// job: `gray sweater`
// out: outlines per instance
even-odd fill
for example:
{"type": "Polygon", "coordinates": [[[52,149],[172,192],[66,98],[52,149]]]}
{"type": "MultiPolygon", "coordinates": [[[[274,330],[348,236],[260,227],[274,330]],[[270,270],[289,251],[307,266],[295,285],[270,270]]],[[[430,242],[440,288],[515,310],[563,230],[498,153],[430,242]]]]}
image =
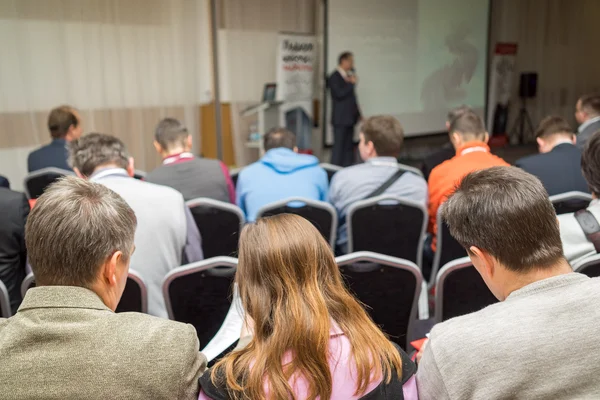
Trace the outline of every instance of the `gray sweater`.
{"type": "Polygon", "coordinates": [[[600,278],[591,279],[578,273],[571,273],[536,282],[515,291],[503,302],[492,305],[478,312],[455,318],[435,326],[431,332],[430,340],[420,363],[417,375],[419,398],[423,400],[434,399],[600,399],[600,340],[598,336],[600,316],[600,278]]]}

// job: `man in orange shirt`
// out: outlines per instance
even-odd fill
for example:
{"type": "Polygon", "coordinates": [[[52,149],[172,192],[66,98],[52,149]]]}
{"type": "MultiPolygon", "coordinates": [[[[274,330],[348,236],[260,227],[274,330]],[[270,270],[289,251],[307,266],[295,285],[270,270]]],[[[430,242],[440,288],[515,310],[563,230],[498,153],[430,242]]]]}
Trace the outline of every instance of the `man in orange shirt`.
{"type": "Polygon", "coordinates": [[[437,213],[440,205],[452,194],[462,178],[471,172],[496,166],[510,166],[504,160],[490,153],[490,149],[487,143],[489,138],[482,119],[472,111],[467,111],[450,122],[449,133],[450,139],[456,151],[456,155],[433,169],[430,175],[428,183],[429,195],[429,220],[428,231],[433,234],[432,251],[436,249],[437,213]]]}

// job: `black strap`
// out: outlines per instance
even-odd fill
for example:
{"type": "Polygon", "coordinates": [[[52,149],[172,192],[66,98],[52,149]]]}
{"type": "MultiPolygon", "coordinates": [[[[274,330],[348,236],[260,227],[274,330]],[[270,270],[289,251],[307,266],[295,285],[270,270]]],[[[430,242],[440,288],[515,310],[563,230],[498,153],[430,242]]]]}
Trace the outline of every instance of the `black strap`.
{"type": "Polygon", "coordinates": [[[375,190],[365,197],[362,199],[364,200],[381,195],[405,173],[406,171],[402,169],[398,169],[393,175],[380,186],[375,190]]]}
{"type": "Polygon", "coordinates": [[[574,213],[575,218],[579,224],[583,231],[586,236],[587,240],[591,242],[594,245],[596,252],[600,253],[600,225],[598,221],[590,211],[584,209],[578,211],[574,213]]]}

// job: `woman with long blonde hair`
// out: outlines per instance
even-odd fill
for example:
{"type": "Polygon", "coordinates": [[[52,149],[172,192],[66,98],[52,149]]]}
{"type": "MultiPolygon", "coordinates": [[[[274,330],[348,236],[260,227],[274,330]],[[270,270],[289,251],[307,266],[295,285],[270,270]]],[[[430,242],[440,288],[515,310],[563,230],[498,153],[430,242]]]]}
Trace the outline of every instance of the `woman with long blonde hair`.
{"type": "Polygon", "coordinates": [[[261,219],[245,227],[241,233],[239,249],[239,260],[236,278],[243,307],[251,327],[251,338],[246,346],[227,355],[202,377],[200,399],[264,400],[387,399],[417,398],[414,378],[415,366],[401,349],[390,341],[373,322],[363,308],[346,289],[331,249],[311,223],[294,214],[261,219]]]}

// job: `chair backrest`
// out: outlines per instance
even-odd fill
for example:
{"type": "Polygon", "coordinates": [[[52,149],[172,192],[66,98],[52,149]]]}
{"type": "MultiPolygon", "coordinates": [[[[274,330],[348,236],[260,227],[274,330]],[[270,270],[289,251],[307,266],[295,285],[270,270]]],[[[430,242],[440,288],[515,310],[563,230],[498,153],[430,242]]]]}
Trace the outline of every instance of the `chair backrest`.
{"type": "Polygon", "coordinates": [[[282,214],[296,214],[310,221],[319,231],[328,242],[334,249],[338,223],[337,213],[334,207],[330,204],[325,202],[296,197],[294,197],[269,204],[260,208],[257,213],[257,218],[272,216],[282,214]]]}
{"type": "Polygon", "coordinates": [[[557,215],[575,212],[588,207],[592,199],[591,195],[587,193],[575,191],[572,191],[548,197],[549,198],[555,209],[557,215]]]}
{"type": "Polygon", "coordinates": [[[435,322],[442,322],[454,317],[467,314],[478,311],[498,301],[488,288],[468,257],[464,257],[447,263],[439,272],[436,279],[435,308],[435,322]]]}
{"type": "Polygon", "coordinates": [[[391,339],[405,349],[407,348],[408,335],[417,316],[417,308],[422,282],[422,276],[418,267],[410,261],[370,252],[357,252],[335,258],[347,285],[356,298],[367,306],[367,311],[378,326],[389,335],[391,339]]]}
{"type": "Polygon", "coordinates": [[[175,269],[166,276],[163,282],[163,294],[170,319],[181,322],[192,324],[197,330],[201,348],[207,345],[220,328],[230,308],[235,273],[237,266],[237,259],[229,257],[216,257],[210,259],[186,265],[175,269]]]}
{"type": "Polygon", "coordinates": [[[339,171],[343,169],[343,167],[336,165],[328,163],[319,163],[320,167],[324,169],[327,174],[328,180],[330,183],[332,179],[334,174],[339,171]]]}
{"type": "Polygon", "coordinates": [[[142,277],[134,270],[130,269],[128,275],[126,285],[116,310],[116,312],[134,312],[147,313],[148,300],[147,293],[147,288],[142,277]]]}
{"type": "Polygon", "coordinates": [[[24,187],[26,195],[30,199],[36,199],[41,196],[48,186],[58,179],[64,176],[75,175],[72,171],[60,169],[60,168],[49,167],[47,168],[41,169],[28,174],[24,179],[24,187]]]}
{"type": "Polygon", "coordinates": [[[198,198],[187,201],[186,203],[190,210],[201,235],[203,253],[205,259],[220,256],[237,256],[239,235],[245,222],[244,213],[240,208],[234,205],[212,199],[204,198],[198,198]]]}
{"type": "Polygon", "coordinates": [[[393,196],[383,195],[376,197],[356,202],[349,207],[347,215],[348,252],[369,251],[409,260],[422,267],[423,242],[427,221],[427,210],[423,204],[393,196]]]}
{"type": "Polygon", "coordinates": [[[147,174],[146,172],[142,170],[137,170],[137,168],[134,172],[134,178],[139,180],[143,180],[145,179],[147,174]]]}
{"type": "Polygon", "coordinates": [[[0,318],[8,318],[12,316],[10,302],[8,291],[6,287],[2,281],[0,281],[0,318]]]}
{"type": "Polygon", "coordinates": [[[234,185],[234,187],[237,187],[237,183],[240,171],[243,169],[241,168],[237,168],[229,170],[230,176],[234,185]]]}
{"type": "Polygon", "coordinates": [[[590,277],[600,277],[600,254],[596,254],[579,261],[577,264],[573,265],[573,270],[580,273],[584,274],[590,277]]]}
{"type": "Polygon", "coordinates": [[[414,174],[424,178],[423,172],[419,169],[411,166],[399,163],[397,165],[398,168],[414,174]]]}
{"type": "MultiPolygon", "coordinates": [[[[147,288],[141,276],[134,270],[130,269],[129,271],[125,288],[119,303],[117,306],[116,312],[136,312],[147,313],[147,288]]],[[[30,272],[23,281],[21,285],[21,292],[23,299],[28,290],[36,286],[35,282],[35,278],[32,272],[30,272]]]]}
{"type": "Polygon", "coordinates": [[[440,268],[451,261],[465,257],[467,254],[466,250],[451,236],[448,226],[441,216],[441,206],[437,213],[437,235],[436,250],[433,261],[431,274],[430,278],[429,287],[433,287],[437,275],[440,268]]]}

